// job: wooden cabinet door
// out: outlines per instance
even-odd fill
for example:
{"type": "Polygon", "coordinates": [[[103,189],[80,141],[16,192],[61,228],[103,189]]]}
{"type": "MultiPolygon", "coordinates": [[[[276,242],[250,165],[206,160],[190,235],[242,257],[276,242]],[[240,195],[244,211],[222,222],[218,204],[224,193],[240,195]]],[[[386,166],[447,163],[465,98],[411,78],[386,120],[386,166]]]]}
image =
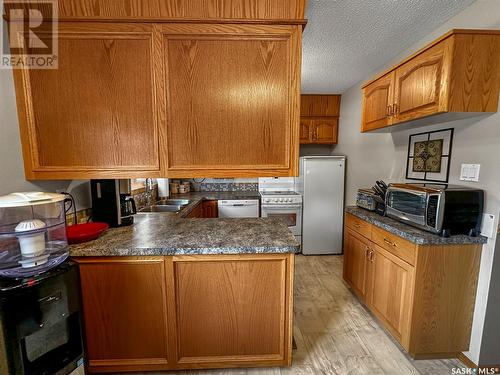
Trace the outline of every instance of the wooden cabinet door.
{"type": "Polygon", "coordinates": [[[300,140],[300,144],[308,144],[312,143],[312,131],[313,127],[312,125],[312,121],[308,119],[301,118],[300,121],[300,130],[299,134],[300,140]]]}
{"type": "Polygon", "coordinates": [[[203,202],[199,202],[186,217],[189,218],[203,218],[204,216],[204,211],[203,202]]]}
{"type": "Polygon", "coordinates": [[[367,303],[378,317],[384,322],[386,326],[391,332],[402,344],[407,350],[409,343],[409,331],[411,316],[411,309],[413,289],[414,269],[415,268],[377,245],[372,244],[372,252],[369,258],[369,274],[367,295],[367,303]]]}
{"type": "Polygon", "coordinates": [[[217,218],[218,216],[218,204],[217,200],[205,200],[207,201],[203,201],[203,217],[206,218],[217,218]]]}
{"type": "Polygon", "coordinates": [[[448,75],[448,65],[446,61],[446,49],[448,45],[448,41],[444,41],[418,55],[396,69],[395,74],[395,93],[394,122],[401,122],[423,117],[440,112],[446,111],[446,94],[448,75]]]}
{"type": "Polygon", "coordinates": [[[298,174],[298,148],[300,60],[300,26],[165,24],[161,26],[166,81],[164,85],[167,112],[167,135],[166,139],[168,154],[167,172],[170,177],[290,176],[298,174]]]}
{"type": "Polygon", "coordinates": [[[313,132],[312,137],[313,143],[322,144],[336,144],[338,136],[338,118],[328,118],[324,119],[317,119],[313,120],[313,132]]]}
{"type": "Polygon", "coordinates": [[[314,116],[335,117],[339,117],[340,113],[340,107],[341,95],[319,94],[301,94],[301,116],[314,116]]]}
{"type": "Polygon", "coordinates": [[[367,86],[363,90],[363,104],[362,123],[361,130],[364,132],[388,126],[392,124],[391,112],[393,103],[394,93],[394,72],[390,72],[367,86]]]}
{"type": "Polygon", "coordinates": [[[134,369],[134,366],[148,366],[151,370],[164,368],[167,363],[167,322],[165,265],[162,257],[143,258],[139,257],[129,258],[120,257],[106,259],[80,258],[79,261],[87,348],[87,352],[90,368],[97,373],[111,368],[115,371],[134,369]]]}
{"type": "Polygon", "coordinates": [[[349,284],[360,297],[364,298],[366,293],[366,285],[367,263],[368,255],[370,251],[370,241],[359,235],[353,231],[345,227],[344,240],[344,254],[343,277],[345,281],[349,284]]]}
{"type": "Polygon", "coordinates": [[[215,367],[222,362],[243,364],[263,361],[270,366],[290,364],[290,344],[291,312],[288,308],[292,291],[293,255],[288,254],[271,256],[267,255],[180,256],[174,257],[174,274],[176,290],[176,315],[178,339],[178,367],[181,368],[203,363],[207,367],[215,367]]]}
{"type": "Polygon", "coordinates": [[[16,86],[26,173],[27,178],[96,178],[101,176],[124,177],[140,176],[149,177],[158,175],[160,167],[158,123],[155,82],[159,64],[154,64],[155,46],[152,25],[147,24],[63,22],[58,25],[58,69],[14,70],[16,86]]]}

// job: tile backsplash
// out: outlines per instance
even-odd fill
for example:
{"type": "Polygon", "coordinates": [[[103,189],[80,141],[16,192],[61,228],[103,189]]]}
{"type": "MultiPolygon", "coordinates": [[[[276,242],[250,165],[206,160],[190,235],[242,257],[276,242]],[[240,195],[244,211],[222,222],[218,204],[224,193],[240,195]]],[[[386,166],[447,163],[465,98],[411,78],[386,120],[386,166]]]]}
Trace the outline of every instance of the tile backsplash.
{"type": "MultiPolygon", "coordinates": [[[[92,209],[88,208],[76,212],[77,222],[77,224],[80,224],[88,222],[88,221],[91,216],[91,210],[92,209]]],[[[75,224],[74,221],[74,215],[71,209],[70,211],[66,213],[66,225],[71,225],[75,224]]]]}
{"type": "Polygon", "coordinates": [[[207,182],[191,182],[191,187],[193,191],[254,191],[258,191],[258,182],[212,182],[214,181],[207,182]]]}
{"type": "Polygon", "coordinates": [[[135,190],[132,191],[132,196],[135,202],[137,210],[139,210],[143,208],[152,204],[158,200],[158,185],[155,184],[152,189],[149,196],[147,192],[146,194],[145,188],[142,188],[135,190]]]}

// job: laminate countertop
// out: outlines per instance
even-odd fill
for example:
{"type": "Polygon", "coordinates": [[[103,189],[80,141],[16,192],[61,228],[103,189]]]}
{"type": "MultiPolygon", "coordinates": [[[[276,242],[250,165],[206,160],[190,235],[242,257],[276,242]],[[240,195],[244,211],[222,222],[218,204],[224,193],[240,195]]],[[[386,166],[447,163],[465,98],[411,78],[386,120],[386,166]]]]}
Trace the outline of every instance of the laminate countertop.
{"type": "MultiPolygon", "coordinates": [[[[184,216],[203,199],[234,199],[235,194],[213,194],[209,192],[189,198],[192,202],[179,213],[142,213],[135,215],[133,225],[124,227],[108,229],[103,235],[96,240],[81,244],[70,246],[70,256],[76,257],[85,256],[156,256],[214,254],[244,254],[267,253],[296,253],[300,246],[286,225],[279,220],[270,218],[224,219],[185,218],[184,216]],[[223,195],[232,198],[217,198],[223,195]]],[[[172,195],[172,198],[187,198],[184,194],[172,195]]]]}
{"type": "Polygon", "coordinates": [[[354,206],[347,206],[345,211],[376,226],[416,244],[421,245],[450,245],[465,244],[484,244],[487,242],[487,238],[483,236],[473,237],[462,235],[456,235],[448,237],[444,237],[428,232],[416,228],[388,217],[381,216],[373,212],[354,206]]]}

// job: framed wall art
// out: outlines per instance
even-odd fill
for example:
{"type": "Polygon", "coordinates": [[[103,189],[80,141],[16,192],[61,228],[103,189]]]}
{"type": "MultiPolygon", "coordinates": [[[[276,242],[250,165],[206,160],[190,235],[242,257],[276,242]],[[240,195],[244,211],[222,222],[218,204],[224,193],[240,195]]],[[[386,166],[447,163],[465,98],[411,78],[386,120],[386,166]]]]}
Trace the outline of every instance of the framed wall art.
{"type": "Polygon", "coordinates": [[[449,174],[454,128],[448,129],[409,135],[407,164],[406,169],[406,179],[434,182],[447,183],[449,178],[449,174]]]}

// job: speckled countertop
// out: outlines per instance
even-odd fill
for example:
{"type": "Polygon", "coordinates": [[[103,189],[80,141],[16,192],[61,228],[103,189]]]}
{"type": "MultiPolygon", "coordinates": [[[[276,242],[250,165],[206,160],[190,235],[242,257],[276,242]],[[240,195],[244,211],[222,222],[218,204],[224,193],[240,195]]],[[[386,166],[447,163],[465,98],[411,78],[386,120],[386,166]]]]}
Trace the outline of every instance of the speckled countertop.
{"type": "Polygon", "coordinates": [[[474,237],[463,235],[458,235],[447,237],[443,237],[413,227],[388,217],[384,217],[367,210],[354,206],[348,206],[345,211],[389,232],[416,244],[421,245],[464,244],[483,244],[487,242],[487,238],[482,236],[474,237]]]}
{"type": "MultiPolygon", "coordinates": [[[[145,213],[137,214],[134,219],[134,225],[125,227],[109,229],[99,239],[82,244],[70,246],[70,256],[154,256],[194,254],[240,254],[263,253],[294,253],[298,251],[299,244],[286,225],[279,220],[267,218],[235,219],[215,219],[185,218],[183,217],[203,199],[235,199],[248,193],[236,192],[230,194],[226,192],[204,192],[200,193],[179,194],[175,195],[171,198],[187,198],[193,201],[178,214],[174,213],[145,213]]],[[[249,194],[243,199],[251,199],[249,194]]]]}

